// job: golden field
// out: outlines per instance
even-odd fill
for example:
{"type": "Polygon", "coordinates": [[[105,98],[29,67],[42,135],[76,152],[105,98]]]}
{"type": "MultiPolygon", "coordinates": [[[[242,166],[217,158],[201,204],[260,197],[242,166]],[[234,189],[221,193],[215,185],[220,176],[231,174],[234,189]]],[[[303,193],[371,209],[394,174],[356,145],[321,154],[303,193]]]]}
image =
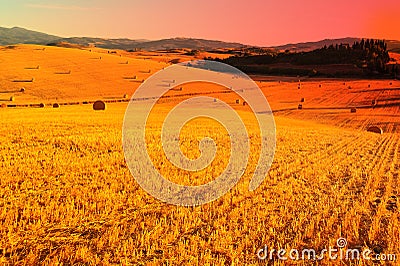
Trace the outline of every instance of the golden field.
{"type": "MultiPolygon", "coordinates": [[[[181,172],[168,163],[159,144],[160,126],[167,112],[186,97],[179,94],[206,92],[233,106],[244,120],[252,142],[248,168],[239,183],[228,193],[216,201],[197,207],[178,207],[160,202],[141,189],[127,168],[122,149],[122,124],[127,103],[109,103],[106,111],[95,112],[90,105],[79,104],[57,108],[0,108],[0,175],[0,262],[4,264],[31,265],[41,264],[52,265],[62,264],[99,265],[117,264],[128,265],[266,265],[294,264],[299,265],[371,265],[372,261],[279,261],[275,256],[273,261],[261,261],[256,257],[257,250],[267,245],[271,248],[313,248],[319,251],[335,244],[338,237],[346,237],[349,247],[369,248],[376,253],[400,255],[400,214],[398,210],[400,151],[399,81],[383,80],[345,80],[323,79],[301,80],[294,78],[254,76],[275,113],[277,143],[274,161],[266,179],[254,192],[248,192],[248,184],[258,158],[259,132],[249,107],[234,103],[238,97],[233,93],[222,93],[222,88],[206,84],[185,85],[182,91],[170,91],[171,99],[161,100],[152,114],[147,133],[148,148],[155,166],[171,180],[178,183],[196,185],[213,180],[227,164],[226,154],[229,150],[229,140],[219,124],[204,120],[187,124],[181,133],[181,149],[191,158],[198,156],[197,142],[201,137],[212,136],[218,144],[216,160],[203,172],[191,174],[181,172]],[[366,132],[367,125],[378,125],[385,131],[382,135],[366,132]],[[302,111],[297,109],[301,98],[305,98],[302,111]],[[357,107],[357,113],[349,113],[352,107],[357,107]],[[377,101],[376,107],[371,104],[372,99],[377,101]]],[[[143,80],[169,64],[169,59],[194,59],[183,55],[130,54],[119,50],[113,55],[102,49],[86,50],[23,45],[12,48],[0,48],[0,69],[5,70],[0,73],[0,104],[15,104],[80,102],[101,99],[122,99],[124,94],[131,95],[143,80]],[[13,82],[32,78],[34,82],[13,82]]]]}

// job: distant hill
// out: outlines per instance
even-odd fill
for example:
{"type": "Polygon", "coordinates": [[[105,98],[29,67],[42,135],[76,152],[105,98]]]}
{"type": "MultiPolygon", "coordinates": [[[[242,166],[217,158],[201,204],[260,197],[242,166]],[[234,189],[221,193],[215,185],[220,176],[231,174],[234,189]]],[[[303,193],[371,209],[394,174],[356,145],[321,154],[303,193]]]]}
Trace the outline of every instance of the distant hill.
{"type": "Polygon", "coordinates": [[[133,40],[124,38],[118,39],[106,39],[102,38],[84,37],[73,37],[69,38],[60,38],[55,40],[50,44],[55,45],[62,43],[67,43],[74,44],[82,46],[94,46],[102,48],[111,49],[123,49],[121,50],[133,49],[143,43],[147,42],[147,40],[133,40]]]}
{"type": "Polygon", "coordinates": [[[0,28],[0,45],[6,45],[23,43],[24,44],[38,44],[45,45],[49,44],[56,45],[60,43],[68,43],[83,46],[95,46],[108,49],[121,49],[126,50],[133,49],[154,50],[177,49],[183,48],[194,49],[199,49],[210,50],[222,48],[233,48],[238,49],[246,46],[239,43],[232,43],[214,40],[197,39],[189,38],[174,38],[150,41],[141,39],[134,40],[125,38],[117,39],[96,38],[90,37],[79,37],[63,38],[17,27],[9,28],[0,28]]]}
{"type": "Polygon", "coordinates": [[[20,27],[6,28],[0,27],[0,45],[7,45],[23,43],[24,44],[46,44],[54,41],[61,38],[61,37],[50,35],[43,33],[35,31],[28,30],[20,27]]]}
{"type": "Polygon", "coordinates": [[[214,40],[197,39],[189,38],[172,38],[168,39],[165,39],[153,41],[149,41],[138,45],[138,48],[142,48],[145,50],[154,50],[177,49],[183,49],[181,48],[196,49],[211,50],[221,48],[234,48],[236,49],[245,47],[245,45],[239,43],[225,42],[214,40]]]}
{"type": "MultiPolygon", "coordinates": [[[[284,51],[288,50],[292,52],[307,52],[322,48],[326,45],[327,46],[339,44],[348,44],[352,45],[355,41],[359,41],[362,39],[360,38],[346,37],[348,38],[332,39],[327,39],[319,41],[313,42],[306,42],[291,44],[287,44],[278,46],[268,47],[280,51],[284,51]]],[[[386,42],[388,45],[388,51],[393,52],[400,53],[400,41],[394,40],[387,40],[386,42]]]]}
{"type": "MultiPolygon", "coordinates": [[[[157,40],[129,39],[125,38],[113,39],[86,37],[77,37],[65,38],[47,34],[18,27],[8,28],[0,27],[0,45],[23,44],[38,44],[45,45],[50,44],[55,45],[68,43],[83,46],[95,46],[108,49],[120,49],[124,50],[137,49],[141,49],[150,51],[154,50],[177,49],[187,48],[188,49],[196,49],[211,50],[231,48],[234,49],[240,49],[251,46],[244,45],[240,43],[226,42],[215,40],[198,39],[190,38],[174,38],[157,40]]],[[[308,42],[270,47],[269,48],[280,51],[290,50],[292,52],[306,52],[321,48],[325,46],[334,45],[342,43],[352,44],[361,38],[350,38],[332,39],[327,39],[315,42],[308,42]]],[[[388,51],[393,52],[400,53],[400,41],[388,40],[388,51]]]]}
{"type": "Polygon", "coordinates": [[[310,42],[294,43],[277,46],[269,47],[280,51],[284,51],[288,50],[292,52],[307,52],[322,48],[326,45],[327,46],[334,45],[342,43],[345,44],[345,43],[352,44],[356,41],[362,40],[359,38],[355,38],[347,37],[349,38],[331,39],[327,39],[319,41],[314,42],[310,42]]]}
{"type": "Polygon", "coordinates": [[[121,49],[125,50],[134,49],[141,49],[149,51],[172,49],[180,49],[184,48],[191,49],[199,49],[210,50],[222,48],[232,48],[236,49],[245,47],[245,45],[238,43],[231,43],[214,40],[197,39],[189,38],[174,38],[150,41],[148,40],[115,39],[90,38],[88,37],[74,37],[72,38],[63,38],[55,41],[58,43],[65,42],[82,45],[83,46],[94,46],[102,48],[111,49],[121,49]]]}
{"type": "Polygon", "coordinates": [[[396,53],[399,53],[400,55],[400,41],[391,40],[387,40],[389,41],[386,41],[388,45],[388,51],[396,53]]]}

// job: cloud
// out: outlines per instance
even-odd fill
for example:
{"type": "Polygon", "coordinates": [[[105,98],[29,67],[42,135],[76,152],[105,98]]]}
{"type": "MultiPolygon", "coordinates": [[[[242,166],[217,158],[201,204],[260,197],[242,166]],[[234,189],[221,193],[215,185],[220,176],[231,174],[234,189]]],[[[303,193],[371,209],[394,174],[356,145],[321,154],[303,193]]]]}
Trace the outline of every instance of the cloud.
{"type": "Polygon", "coordinates": [[[79,10],[83,11],[92,10],[98,10],[101,8],[93,7],[86,7],[74,5],[62,5],[44,4],[27,4],[24,6],[31,8],[42,9],[61,10],[73,10],[77,11],[79,10]]]}

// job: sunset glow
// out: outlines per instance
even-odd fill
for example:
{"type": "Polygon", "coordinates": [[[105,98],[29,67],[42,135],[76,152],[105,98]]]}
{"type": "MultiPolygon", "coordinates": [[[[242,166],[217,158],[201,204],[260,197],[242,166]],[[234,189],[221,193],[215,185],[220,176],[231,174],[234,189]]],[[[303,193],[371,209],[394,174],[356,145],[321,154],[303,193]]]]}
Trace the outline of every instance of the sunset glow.
{"type": "Polygon", "coordinates": [[[1,1],[0,6],[0,26],[12,27],[19,26],[48,33],[67,37],[74,36],[123,37],[138,39],[155,39],[177,37],[188,37],[214,39],[257,45],[274,45],[292,42],[312,41],[328,38],[355,37],[369,37],[391,39],[400,39],[400,31],[394,27],[400,24],[399,17],[395,15],[400,13],[400,4],[395,0],[373,1],[347,1],[343,0],[331,1],[296,1],[292,0],[272,1],[241,1],[237,0],[229,1],[186,1],[182,0],[172,1],[143,1],[139,0],[131,1],[126,0],[108,1],[103,0],[73,1],[60,0],[56,1],[19,1],[1,1]]]}

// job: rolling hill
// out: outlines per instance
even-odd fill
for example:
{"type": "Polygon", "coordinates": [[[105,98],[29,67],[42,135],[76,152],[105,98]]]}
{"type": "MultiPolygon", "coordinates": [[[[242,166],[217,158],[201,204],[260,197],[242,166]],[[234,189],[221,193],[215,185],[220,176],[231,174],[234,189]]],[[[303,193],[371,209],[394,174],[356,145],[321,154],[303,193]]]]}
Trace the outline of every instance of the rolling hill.
{"type": "MultiPolygon", "coordinates": [[[[223,42],[223,41],[181,37],[177,38],[172,38],[157,40],[133,39],[123,38],[113,39],[89,37],[70,37],[66,38],[47,34],[18,27],[8,28],[0,27],[0,45],[23,44],[37,44],[44,45],[51,44],[56,45],[60,43],[69,43],[84,46],[94,46],[107,49],[120,49],[124,50],[139,49],[150,51],[164,50],[169,49],[183,49],[181,48],[205,50],[224,49],[230,48],[233,49],[239,49],[250,46],[234,42],[223,42]]],[[[334,45],[342,43],[346,43],[351,44],[362,39],[351,37],[345,38],[329,39],[313,42],[308,42],[288,44],[277,46],[267,47],[271,49],[281,51],[289,50],[293,52],[306,52],[321,48],[325,46],[334,45]]],[[[400,53],[400,41],[394,40],[387,40],[388,50],[391,52],[400,53]]]]}
{"type": "Polygon", "coordinates": [[[181,49],[181,48],[210,50],[222,48],[241,48],[246,46],[239,43],[222,42],[224,41],[189,38],[173,38],[148,41],[150,40],[136,39],[135,40],[124,38],[114,39],[85,37],[75,37],[65,38],[46,34],[18,27],[8,28],[4,28],[0,27],[0,45],[23,44],[37,44],[44,45],[51,44],[56,45],[59,43],[69,43],[84,46],[94,46],[107,49],[120,49],[124,50],[137,49],[141,49],[150,51],[170,49],[181,49]]]}
{"type": "Polygon", "coordinates": [[[7,45],[23,43],[24,44],[46,44],[54,41],[61,38],[60,37],[39,32],[25,29],[18,27],[8,28],[0,27],[0,45],[7,45]]]}

